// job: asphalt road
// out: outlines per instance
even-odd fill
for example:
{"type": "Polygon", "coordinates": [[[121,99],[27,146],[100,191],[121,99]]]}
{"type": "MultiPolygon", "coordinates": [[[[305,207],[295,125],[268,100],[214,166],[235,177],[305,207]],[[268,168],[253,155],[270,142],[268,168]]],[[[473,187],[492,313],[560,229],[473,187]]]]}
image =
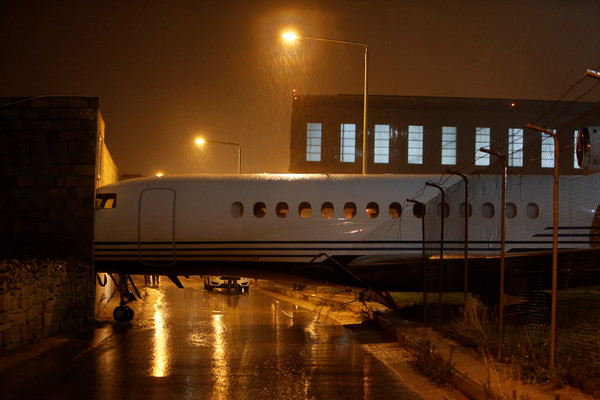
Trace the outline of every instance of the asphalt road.
{"type": "Polygon", "coordinates": [[[398,377],[373,353],[386,346],[375,332],[358,326],[348,328],[333,324],[324,317],[286,301],[271,296],[253,287],[248,295],[220,291],[208,292],[202,288],[201,279],[184,280],[185,289],[179,289],[165,280],[158,289],[146,288],[144,300],[136,304],[137,312],[133,323],[126,325],[109,322],[99,326],[87,346],[67,351],[58,349],[33,362],[28,368],[21,368],[20,379],[29,383],[14,393],[17,398],[56,399],[271,399],[415,399],[422,398],[406,387],[398,377]]]}

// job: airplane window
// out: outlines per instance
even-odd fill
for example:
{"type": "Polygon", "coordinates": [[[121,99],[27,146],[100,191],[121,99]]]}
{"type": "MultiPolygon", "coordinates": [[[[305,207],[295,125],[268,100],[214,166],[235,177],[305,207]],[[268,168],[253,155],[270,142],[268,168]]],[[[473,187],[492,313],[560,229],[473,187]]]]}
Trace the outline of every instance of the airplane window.
{"type": "Polygon", "coordinates": [[[526,207],[526,215],[531,219],[536,219],[539,215],[539,206],[535,203],[528,203],[526,207]]]}
{"type": "Polygon", "coordinates": [[[426,212],[426,207],[424,204],[420,203],[414,203],[413,206],[413,215],[417,218],[422,218],[425,216],[426,212]]]}
{"type": "Polygon", "coordinates": [[[374,202],[371,202],[367,204],[366,211],[368,217],[371,218],[377,218],[379,213],[379,208],[378,204],[374,202]]]}
{"type": "MultiPolygon", "coordinates": [[[[462,219],[466,218],[465,217],[465,204],[463,201],[459,206],[459,214],[462,219]]],[[[472,207],[470,203],[468,206],[468,218],[471,218],[472,214],[472,207]]]]}
{"type": "Polygon", "coordinates": [[[289,210],[288,204],[284,202],[281,202],[277,204],[276,209],[276,215],[280,218],[284,218],[288,216],[289,210]]]}
{"type": "Polygon", "coordinates": [[[96,195],[95,204],[95,208],[98,209],[116,208],[116,193],[99,193],[97,194],[96,195]]]}
{"type": "Polygon", "coordinates": [[[231,213],[232,217],[237,218],[238,218],[242,217],[243,213],[243,204],[240,202],[233,202],[231,206],[231,213]]]}
{"type": "MultiPolygon", "coordinates": [[[[445,202],[444,205],[444,218],[446,218],[449,216],[450,212],[450,208],[448,204],[448,203],[445,202]]],[[[440,217],[441,217],[442,213],[442,206],[443,205],[439,204],[437,206],[437,216],[440,217]]]]}
{"type": "Polygon", "coordinates": [[[482,205],[482,214],[484,218],[488,218],[488,219],[493,217],[495,213],[495,209],[493,204],[488,202],[487,202],[482,205]]]}
{"type": "Polygon", "coordinates": [[[402,213],[402,208],[400,204],[396,202],[394,202],[390,204],[389,209],[389,213],[392,218],[396,219],[400,217],[402,213]]]}
{"type": "Polygon", "coordinates": [[[334,208],[333,204],[329,202],[326,202],[322,204],[321,211],[321,215],[325,218],[329,219],[329,218],[333,217],[334,212],[334,208]]]}
{"type": "Polygon", "coordinates": [[[345,217],[350,219],[355,217],[356,215],[356,211],[357,209],[355,203],[351,202],[349,202],[344,205],[344,215],[345,217]]]}
{"type": "Polygon", "coordinates": [[[516,217],[517,213],[517,208],[515,204],[511,202],[507,203],[506,204],[506,217],[510,219],[512,219],[516,217]]]}
{"type": "Polygon", "coordinates": [[[301,202],[299,206],[298,211],[301,218],[309,218],[311,215],[311,205],[307,202],[301,202]]]}
{"type": "Polygon", "coordinates": [[[266,207],[265,203],[261,202],[256,202],[258,203],[255,203],[253,210],[255,217],[259,218],[263,218],[266,214],[266,207]]]}

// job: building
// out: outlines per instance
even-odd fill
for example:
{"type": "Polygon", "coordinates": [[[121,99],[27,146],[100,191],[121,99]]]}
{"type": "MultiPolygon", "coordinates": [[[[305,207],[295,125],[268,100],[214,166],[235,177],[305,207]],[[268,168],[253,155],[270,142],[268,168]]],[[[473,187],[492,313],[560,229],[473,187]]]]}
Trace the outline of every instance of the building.
{"type": "MultiPolygon", "coordinates": [[[[600,125],[600,106],[596,103],[468,98],[394,96],[369,96],[366,172],[370,174],[392,173],[399,174],[442,174],[449,168],[485,173],[498,173],[498,167],[488,168],[493,162],[488,154],[479,151],[482,146],[506,156],[510,171],[528,174],[552,174],[554,163],[554,142],[553,137],[525,127],[530,123],[555,131],[559,137],[560,157],[560,174],[583,174],[577,166],[574,146],[577,129],[583,126],[600,125]]],[[[362,156],[363,95],[321,96],[317,95],[295,96],[293,100],[291,135],[290,173],[362,173],[362,156]]]]}

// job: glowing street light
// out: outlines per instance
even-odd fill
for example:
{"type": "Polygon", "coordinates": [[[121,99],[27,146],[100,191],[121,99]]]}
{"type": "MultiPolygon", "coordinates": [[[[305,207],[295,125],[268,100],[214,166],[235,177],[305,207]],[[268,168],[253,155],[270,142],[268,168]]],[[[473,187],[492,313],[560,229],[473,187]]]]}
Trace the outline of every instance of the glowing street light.
{"type": "Polygon", "coordinates": [[[300,39],[301,38],[297,36],[293,33],[285,33],[282,35],[285,40],[292,41],[296,39],[300,39]]]}
{"type": "Polygon", "coordinates": [[[303,36],[298,36],[293,33],[289,32],[282,35],[282,36],[286,41],[291,41],[299,39],[320,41],[343,44],[356,45],[364,47],[364,87],[363,124],[363,131],[362,154],[362,175],[366,174],[366,151],[367,129],[367,108],[368,86],[368,47],[366,44],[359,42],[331,39],[303,36]]]}
{"type": "Polygon", "coordinates": [[[196,137],[195,142],[198,146],[202,146],[206,143],[211,143],[229,145],[237,146],[238,148],[238,174],[241,174],[241,145],[237,143],[226,142],[218,141],[205,140],[201,138],[197,138],[196,137]]]}

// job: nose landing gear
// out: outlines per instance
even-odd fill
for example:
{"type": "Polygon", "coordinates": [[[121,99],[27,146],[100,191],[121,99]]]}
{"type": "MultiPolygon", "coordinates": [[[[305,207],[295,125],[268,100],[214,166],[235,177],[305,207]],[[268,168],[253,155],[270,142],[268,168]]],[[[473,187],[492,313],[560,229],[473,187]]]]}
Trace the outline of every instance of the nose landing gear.
{"type": "Polygon", "coordinates": [[[133,309],[125,305],[132,301],[137,301],[136,296],[129,290],[127,280],[131,283],[132,287],[136,293],[137,297],[141,299],[141,296],[130,275],[123,273],[119,273],[119,277],[117,285],[120,297],[120,305],[116,307],[113,312],[113,316],[116,321],[121,322],[128,322],[132,320],[134,316],[134,313],[133,309]]]}

